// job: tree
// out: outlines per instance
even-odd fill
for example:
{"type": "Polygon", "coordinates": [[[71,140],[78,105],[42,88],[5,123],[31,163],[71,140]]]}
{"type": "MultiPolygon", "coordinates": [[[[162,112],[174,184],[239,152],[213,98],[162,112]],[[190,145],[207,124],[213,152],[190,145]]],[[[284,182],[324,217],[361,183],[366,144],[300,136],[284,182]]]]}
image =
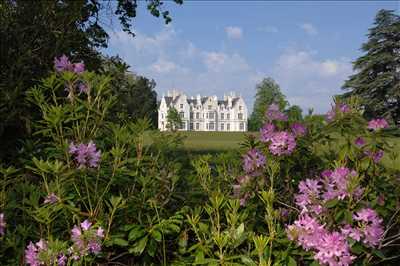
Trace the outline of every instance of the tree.
{"type": "Polygon", "coordinates": [[[175,107],[170,107],[167,113],[167,123],[166,127],[171,130],[174,131],[180,128],[181,128],[183,122],[181,117],[175,107]]]}
{"type": "Polygon", "coordinates": [[[270,104],[275,103],[279,105],[282,110],[288,105],[288,103],[279,86],[272,78],[268,77],[268,78],[263,79],[260,83],[256,85],[256,92],[255,101],[252,113],[249,120],[249,130],[254,131],[259,129],[263,125],[265,113],[267,108],[270,104]]]}
{"type": "Polygon", "coordinates": [[[293,105],[289,107],[285,112],[287,114],[289,122],[290,121],[299,121],[303,120],[302,111],[301,107],[297,105],[293,105]]]}
{"type": "Polygon", "coordinates": [[[342,96],[345,98],[352,96],[357,96],[361,99],[364,109],[364,113],[367,118],[379,116],[385,116],[391,118],[395,123],[400,123],[400,16],[395,14],[393,10],[380,10],[377,14],[375,18],[374,26],[369,29],[368,41],[362,45],[362,51],[366,53],[358,58],[353,64],[353,68],[357,73],[350,76],[343,86],[343,89],[350,90],[342,96]]]}
{"type": "Polygon", "coordinates": [[[136,75],[128,71],[129,67],[120,57],[111,57],[104,60],[103,68],[103,72],[111,76],[113,79],[112,87],[118,98],[116,103],[113,108],[113,114],[117,116],[117,114],[124,116],[128,119],[135,121],[139,119],[145,118],[149,119],[153,128],[157,128],[157,94],[155,90],[154,91],[156,84],[154,80],[150,80],[143,76],[136,75]]]}
{"type": "MultiPolygon", "coordinates": [[[[98,49],[107,47],[108,34],[102,26],[106,24],[105,20],[115,17],[119,19],[122,29],[133,36],[132,21],[136,17],[139,0],[120,0],[114,1],[82,0],[36,1],[12,0],[2,0],[0,4],[0,38],[1,42],[0,69],[0,158],[9,156],[15,153],[16,144],[18,139],[29,135],[30,121],[36,112],[25,101],[25,91],[34,85],[40,80],[48,75],[53,68],[54,57],[64,54],[70,57],[72,61],[83,60],[88,70],[98,70],[101,64],[101,55],[98,49]],[[7,155],[3,154],[10,149],[7,155]]],[[[157,17],[162,16],[166,24],[171,21],[168,11],[163,9],[163,0],[149,0],[146,1],[148,12],[157,17]]],[[[176,3],[181,4],[183,0],[175,0],[176,3]]]]}

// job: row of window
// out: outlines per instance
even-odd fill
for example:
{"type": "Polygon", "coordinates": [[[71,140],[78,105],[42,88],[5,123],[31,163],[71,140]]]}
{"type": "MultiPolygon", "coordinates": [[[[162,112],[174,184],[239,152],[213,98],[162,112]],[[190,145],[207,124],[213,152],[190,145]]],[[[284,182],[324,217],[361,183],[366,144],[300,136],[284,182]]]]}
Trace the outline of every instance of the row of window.
{"type": "MultiPolygon", "coordinates": [[[[211,110],[212,109],[212,105],[208,105],[208,110],[211,110]]],[[[184,105],[182,104],[180,104],[180,109],[183,109],[184,105]]],[[[240,112],[243,108],[242,106],[239,106],[239,107],[240,112]]],[[[222,105],[220,108],[222,111],[224,109],[222,105]]]]}
{"type": "MultiPolygon", "coordinates": [[[[214,112],[208,112],[210,113],[206,113],[206,118],[209,119],[214,119],[214,112]]],[[[243,120],[243,113],[238,113],[238,118],[239,120],[243,120]]],[[[220,116],[221,118],[219,119],[224,120],[225,118],[225,114],[223,113],[221,113],[220,116]]],[[[190,119],[194,119],[194,113],[192,112],[190,112],[190,119]]],[[[184,112],[180,112],[180,117],[182,118],[186,117],[184,115],[184,112]]],[[[196,119],[200,119],[200,113],[197,112],[196,115],[196,119]]],[[[226,116],[226,120],[230,120],[230,115],[229,112],[226,116]]],[[[163,116],[162,114],[162,118],[164,118],[163,116]]]]}
{"type": "MultiPolygon", "coordinates": [[[[215,130],[215,123],[213,122],[209,122],[211,123],[206,123],[206,129],[209,130],[215,130]]],[[[244,130],[244,124],[242,121],[239,125],[239,130],[244,130]]],[[[220,130],[223,131],[225,130],[225,125],[226,124],[222,123],[220,125],[220,130]]],[[[200,124],[195,122],[196,130],[199,130],[200,128],[200,124]]],[[[230,131],[230,123],[227,123],[226,126],[226,130],[229,131],[230,131]]],[[[189,126],[190,126],[190,130],[193,130],[194,128],[194,123],[190,123],[189,126]]],[[[185,124],[183,121],[182,128],[180,129],[184,129],[185,128],[185,124]]]]}

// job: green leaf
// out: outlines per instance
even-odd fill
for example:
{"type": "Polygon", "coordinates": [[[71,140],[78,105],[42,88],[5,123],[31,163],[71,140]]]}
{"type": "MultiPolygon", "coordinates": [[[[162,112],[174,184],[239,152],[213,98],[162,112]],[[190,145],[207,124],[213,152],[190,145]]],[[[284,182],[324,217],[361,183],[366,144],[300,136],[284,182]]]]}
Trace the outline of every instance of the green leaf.
{"type": "Polygon", "coordinates": [[[162,240],[162,236],[161,232],[157,230],[153,230],[151,233],[152,237],[157,241],[160,242],[162,240]]]}
{"type": "Polygon", "coordinates": [[[129,243],[127,243],[129,242],[121,238],[116,238],[112,240],[112,243],[115,245],[123,247],[128,246],[129,243]]]}
{"type": "Polygon", "coordinates": [[[297,264],[294,258],[292,257],[288,257],[288,266],[297,266],[297,264]]]}
{"type": "Polygon", "coordinates": [[[137,242],[134,245],[129,251],[131,253],[135,253],[137,255],[141,255],[146,247],[148,240],[148,236],[145,236],[145,237],[141,239],[137,242]]]}
{"type": "Polygon", "coordinates": [[[128,236],[129,241],[134,241],[139,238],[143,237],[146,233],[144,229],[140,227],[136,227],[134,228],[133,228],[130,232],[128,236]]]}
{"type": "Polygon", "coordinates": [[[336,206],[338,203],[339,202],[338,199],[334,198],[336,199],[328,200],[330,201],[326,202],[325,206],[328,208],[332,208],[336,206]]]}
{"type": "Polygon", "coordinates": [[[153,240],[155,239],[151,239],[149,242],[149,244],[147,246],[147,252],[149,256],[154,257],[155,253],[157,249],[157,245],[156,241],[153,240]]]}

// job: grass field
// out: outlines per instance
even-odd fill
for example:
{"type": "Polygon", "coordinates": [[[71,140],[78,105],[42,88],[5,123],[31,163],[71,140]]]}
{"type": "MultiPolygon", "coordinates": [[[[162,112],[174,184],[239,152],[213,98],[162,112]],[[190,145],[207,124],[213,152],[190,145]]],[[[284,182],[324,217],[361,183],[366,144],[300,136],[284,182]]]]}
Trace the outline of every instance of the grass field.
{"type": "Polygon", "coordinates": [[[250,134],[250,132],[244,132],[246,133],[240,132],[181,132],[185,136],[184,145],[186,149],[198,151],[204,150],[217,151],[223,151],[235,149],[240,148],[240,143],[244,141],[246,134],[250,134]]]}
{"type": "MultiPolygon", "coordinates": [[[[184,142],[184,146],[186,150],[192,151],[196,153],[208,153],[206,152],[214,153],[237,149],[240,148],[240,144],[245,140],[245,134],[258,134],[258,132],[179,132],[185,136],[184,142]]],[[[400,157],[395,159],[394,161],[390,159],[386,154],[383,159],[383,163],[388,167],[400,170],[400,157]]],[[[390,142],[393,146],[399,155],[400,153],[400,138],[393,138],[390,142]]]]}

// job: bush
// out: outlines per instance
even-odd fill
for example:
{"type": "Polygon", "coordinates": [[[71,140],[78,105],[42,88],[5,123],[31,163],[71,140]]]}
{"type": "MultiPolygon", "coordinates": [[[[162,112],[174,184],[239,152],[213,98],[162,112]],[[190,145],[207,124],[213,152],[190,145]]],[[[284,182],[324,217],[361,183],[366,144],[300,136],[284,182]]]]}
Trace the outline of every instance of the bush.
{"type": "Polygon", "coordinates": [[[110,113],[117,98],[110,88],[111,78],[86,71],[81,64],[74,64],[64,57],[56,60],[56,72],[28,91],[29,102],[40,112],[40,119],[34,122],[35,139],[25,142],[14,165],[1,165],[0,216],[0,259],[3,265],[92,265],[96,264],[151,265],[368,265],[376,264],[395,265],[398,260],[397,248],[400,243],[400,230],[399,171],[382,165],[382,156],[387,160],[394,160],[398,154],[388,141],[387,123],[382,118],[367,122],[361,116],[356,103],[337,103],[324,119],[310,116],[301,122],[292,121],[273,104],[267,109],[264,126],[260,130],[260,137],[249,136],[243,144],[243,152],[192,156],[182,148],[182,136],[177,132],[148,132],[151,123],[144,119],[134,122],[115,119],[110,113]],[[152,140],[150,144],[145,142],[149,135],[152,140]]]}

